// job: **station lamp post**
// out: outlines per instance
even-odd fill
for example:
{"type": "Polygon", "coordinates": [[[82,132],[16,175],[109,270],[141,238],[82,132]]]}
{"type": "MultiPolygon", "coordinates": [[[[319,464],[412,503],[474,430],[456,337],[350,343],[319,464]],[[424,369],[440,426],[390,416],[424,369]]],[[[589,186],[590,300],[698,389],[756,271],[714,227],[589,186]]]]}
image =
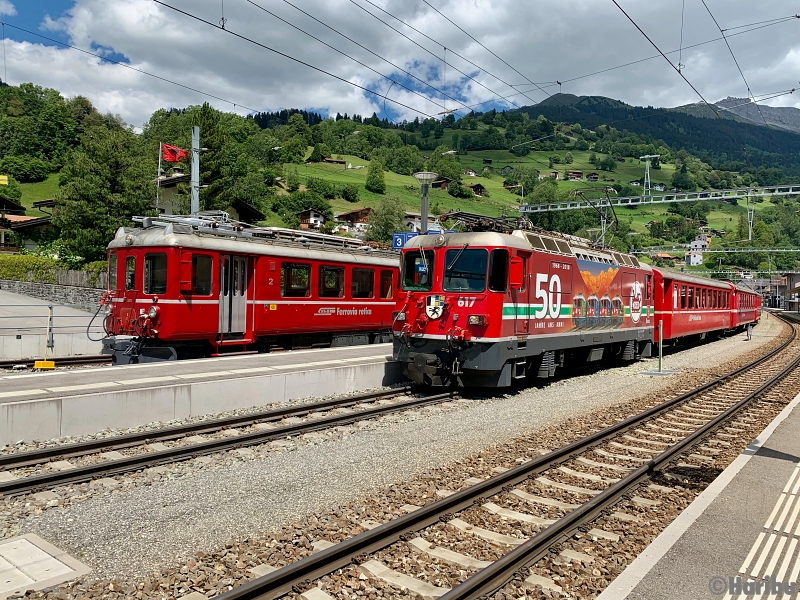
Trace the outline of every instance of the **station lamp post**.
{"type": "Polygon", "coordinates": [[[422,195],[421,204],[421,234],[426,235],[428,228],[428,197],[427,197],[429,185],[438,178],[438,174],[433,172],[417,172],[412,175],[420,183],[422,195]]]}

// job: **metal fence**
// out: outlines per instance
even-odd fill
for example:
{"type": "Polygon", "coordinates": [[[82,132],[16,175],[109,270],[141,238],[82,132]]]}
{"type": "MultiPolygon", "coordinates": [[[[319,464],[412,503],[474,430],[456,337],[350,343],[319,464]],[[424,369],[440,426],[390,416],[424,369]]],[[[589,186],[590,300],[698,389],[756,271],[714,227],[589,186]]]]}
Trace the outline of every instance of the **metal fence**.
{"type": "Polygon", "coordinates": [[[55,345],[55,334],[61,333],[78,334],[88,334],[93,341],[104,337],[103,320],[106,312],[102,308],[93,320],[96,309],[81,315],[73,314],[65,314],[67,309],[86,311],[86,305],[58,304],[19,304],[3,305],[3,309],[42,309],[31,311],[27,314],[18,314],[0,315],[0,336],[15,336],[20,340],[25,335],[46,335],[46,345],[48,349],[53,349],[55,345]]]}

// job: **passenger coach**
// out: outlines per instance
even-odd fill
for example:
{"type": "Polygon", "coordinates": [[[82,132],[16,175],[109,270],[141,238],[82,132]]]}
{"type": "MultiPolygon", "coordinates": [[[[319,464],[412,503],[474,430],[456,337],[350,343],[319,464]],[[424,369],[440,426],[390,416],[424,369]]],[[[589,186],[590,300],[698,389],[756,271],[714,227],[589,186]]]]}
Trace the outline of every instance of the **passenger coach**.
{"type": "Polygon", "coordinates": [[[120,228],[109,246],[108,296],[109,312],[105,320],[104,352],[111,353],[118,363],[219,355],[225,353],[267,351],[274,345],[284,347],[336,346],[389,341],[398,271],[398,253],[371,249],[358,240],[277,228],[247,228],[228,222],[225,213],[212,216],[141,218],[144,228],[120,228]]]}

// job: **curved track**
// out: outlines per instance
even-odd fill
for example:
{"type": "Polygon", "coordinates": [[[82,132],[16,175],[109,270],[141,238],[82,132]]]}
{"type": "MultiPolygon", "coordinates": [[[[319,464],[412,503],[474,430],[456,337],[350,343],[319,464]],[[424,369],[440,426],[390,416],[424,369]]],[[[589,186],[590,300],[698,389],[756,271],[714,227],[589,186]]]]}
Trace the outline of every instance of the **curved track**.
{"type": "MultiPolygon", "coordinates": [[[[659,502],[634,495],[669,494],[670,487],[647,485],[648,478],[666,468],[699,468],[729,439],[763,409],[757,404],[786,380],[786,385],[799,386],[793,373],[800,362],[800,326],[794,324],[789,340],[756,360],[717,379],[549,453],[470,486],[289,565],[219,596],[225,600],[278,597],[291,592],[298,593],[313,587],[316,580],[354,563],[365,577],[382,581],[382,585],[403,587],[425,596],[448,600],[487,597],[509,581],[525,578],[521,571],[550,553],[552,549],[624,498],[655,505],[659,502]],[[424,554],[451,567],[453,572],[472,574],[456,588],[437,587],[416,574],[425,572],[424,564],[414,570],[424,554]],[[538,529],[529,540],[486,529],[467,521],[485,510],[504,519],[533,525],[538,529]],[[452,550],[464,536],[492,546],[498,559],[489,563],[452,550]],[[395,556],[411,555],[410,559],[395,561],[407,566],[411,574],[392,571],[374,557],[392,546],[395,556]],[[503,504],[519,507],[521,499],[525,512],[505,508],[503,504]],[[439,521],[449,525],[443,534],[439,521]],[[671,466],[678,459],[687,461],[675,467],[671,466]],[[565,494],[576,500],[564,503],[565,494]]],[[[592,528],[594,537],[613,540],[615,534],[592,528]]],[[[531,583],[548,584],[541,576],[531,583]]],[[[584,560],[579,556],[567,556],[568,560],[584,560]]],[[[624,520],[631,515],[613,513],[624,520]]]]}

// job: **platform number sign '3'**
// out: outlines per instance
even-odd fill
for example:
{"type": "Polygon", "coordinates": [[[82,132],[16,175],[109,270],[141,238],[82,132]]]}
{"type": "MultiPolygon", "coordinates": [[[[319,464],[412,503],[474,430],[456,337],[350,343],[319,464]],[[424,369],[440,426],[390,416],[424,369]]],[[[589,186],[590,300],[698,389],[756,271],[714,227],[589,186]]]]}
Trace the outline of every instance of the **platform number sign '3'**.
{"type": "Polygon", "coordinates": [[[554,319],[559,318],[561,307],[561,282],[558,274],[554,274],[548,278],[548,274],[544,273],[536,273],[535,294],[537,300],[536,307],[533,316],[537,319],[541,319],[547,317],[554,319]]]}

